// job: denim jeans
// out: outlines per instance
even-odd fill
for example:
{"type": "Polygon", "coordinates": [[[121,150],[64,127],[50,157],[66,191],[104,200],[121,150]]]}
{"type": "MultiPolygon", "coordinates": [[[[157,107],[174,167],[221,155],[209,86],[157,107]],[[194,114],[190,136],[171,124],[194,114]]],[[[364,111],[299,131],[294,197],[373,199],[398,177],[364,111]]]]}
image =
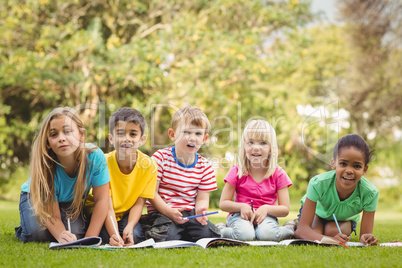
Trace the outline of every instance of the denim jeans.
{"type": "MultiPolygon", "coordinates": [[[[143,231],[139,222],[134,226],[133,231],[133,235],[134,243],[136,244],[145,240],[143,231]]],[[[122,238],[124,228],[126,227],[128,222],[129,214],[127,214],[123,216],[121,220],[117,222],[118,226],[117,227],[120,235],[122,238]]],[[[105,243],[109,243],[110,237],[110,236],[106,229],[105,224],[102,228],[99,236],[102,238],[102,242],[105,243]]]]}
{"type": "Polygon", "coordinates": [[[221,229],[222,237],[246,241],[249,240],[255,240],[253,239],[268,241],[280,241],[286,239],[292,238],[294,235],[294,229],[290,226],[279,226],[277,218],[267,215],[263,221],[258,225],[255,226],[248,221],[241,218],[240,213],[231,213],[227,220],[227,228],[221,229]]]}
{"type": "MultiPolygon", "coordinates": [[[[202,225],[195,219],[191,219],[187,222],[183,224],[177,224],[164,215],[158,212],[154,212],[149,214],[142,216],[141,220],[141,224],[144,230],[145,239],[153,238],[157,242],[172,240],[183,240],[195,242],[202,238],[217,238],[221,236],[219,230],[215,226],[215,225],[208,220],[206,225],[202,225]]],[[[186,217],[195,215],[194,209],[191,211],[181,211],[183,217],[186,217]]]]}
{"type": "MultiPolygon", "coordinates": [[[[24,242],[58,242],[50,233],[47,229],[39,224],[34,213],[32,206],[30,201],[29,194],[25,192],[21,192],[20,199],[19,207],[20,215],[20,226],[16,227],[15,230],[16,238],[21,240],[24,242]]],[[[83,238],[85,235],[85,223],[84,219],[81,215],[75,220],[71,220],[70,224],[71,228],[71,232],[76,235],[77,239],[83,238]]],[[[65,203],[59,203],[61,219],[66,229],[68,229],[67,217],[66,213],[70,206],[71,202],[65,203]]]]}

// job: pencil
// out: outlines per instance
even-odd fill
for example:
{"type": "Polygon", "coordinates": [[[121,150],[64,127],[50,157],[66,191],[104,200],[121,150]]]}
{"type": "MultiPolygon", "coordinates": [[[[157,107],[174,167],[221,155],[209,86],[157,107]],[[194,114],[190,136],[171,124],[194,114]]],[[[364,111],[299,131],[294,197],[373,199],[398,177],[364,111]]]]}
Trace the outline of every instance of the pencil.
{"type": "Polygon", "coordinates": [[[71,234],[71,229],[70,218],[67,219],[68,226],[68,230],[71,234]]]}
{"type": "Polygon", "coordinates": [[[340,227],[336,218],[335,214],[333,214],[333,217],[339,232],[340,233],[342,234],[340,227]]]}
{"type": "Polygon", "coordinates": [[[119,237],[119,233],[114,222],[112,215],[111,214],[110,218],[115,232],[117,236],[118,237],[119,237]]]}
{"type": "MultiPolygon", "coordinates": [[[[333,214],[333,217],[337,227],[340,234],[342,234],[340,227],[336,218],[335,214],[333,214]]],[[[348,246],[342,242],[340,240],[339,243],[346,247],[347,249],[348,247],[348,246]]]]}
{"type": "Polygon", "coordinates": [[[253,205],[253,200],[251,200],[251,208],[252,212],[254,212],[253,205]]]}
{"type": "Polygon", "coordinates": [[[182,218],[184,220],[191,219],[204,216],[215,214],[219,213],[221,211],[213,211],[215,212],[206,213],[205,215],[203,214],[196,215],[182,218]]]}

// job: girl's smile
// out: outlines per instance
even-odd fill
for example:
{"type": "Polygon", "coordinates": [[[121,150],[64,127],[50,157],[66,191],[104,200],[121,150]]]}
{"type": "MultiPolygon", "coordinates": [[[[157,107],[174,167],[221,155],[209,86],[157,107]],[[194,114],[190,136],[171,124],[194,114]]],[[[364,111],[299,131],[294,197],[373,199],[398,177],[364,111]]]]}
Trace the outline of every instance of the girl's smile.
{"type": "Polygon", "coordinates": [[[264,140],[259,139],[255,139],[250,137],[249,138],[245,143],[245,150],[246,156],[249,160],[252,168],[258,168],[263,167],[267,168],[267,163],[269,156],[271,149],[270,151],[270,146],[268,142],[264,140]]]}
{"type": "Polygon", "coordinates": [[[336,178],[337,178],[335,183],[338,193],[341,193],[340,198],[344,199],[350,196],[353,192],[356,186],[360,179],[366,172],[368,167],[365,163],[365,158],[363,152],[354,147],[345,147],[339,150],[337,158],[331,160],[331,164],[332,168],[336,170],[336,178]]]}

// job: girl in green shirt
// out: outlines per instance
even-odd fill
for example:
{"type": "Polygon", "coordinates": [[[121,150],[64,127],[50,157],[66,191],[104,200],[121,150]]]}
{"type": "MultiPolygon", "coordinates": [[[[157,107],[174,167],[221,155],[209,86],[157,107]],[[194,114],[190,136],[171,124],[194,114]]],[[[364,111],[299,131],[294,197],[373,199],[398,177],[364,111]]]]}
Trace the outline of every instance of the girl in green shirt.
{"type": "Polygon", "coordinates": [[[295,233],[296,238],[315,240],[320,240],[325,236],[332,238],[343,243],[348,242],[350,234],[354,231],[356,223],[360,219],[360,214],[363,210],[360,232],[360,237],[359,241],[367,245],[376,245],[378,241],[372,234],[374,222],[374,216],[378,201],[378,197],[379,193],[375,186],[361,176],[366,173],[372,152],[366,142],[358,134],[350,134],[341,138],[335,146],[331,162],[331,166],[333,170],[316,176],[310,180],[307,193],[302,200],[301,216],[299,220],[299,226],[295,233]],[[339,222],[339,230],[335,222],[333,214],[339,222]]]}

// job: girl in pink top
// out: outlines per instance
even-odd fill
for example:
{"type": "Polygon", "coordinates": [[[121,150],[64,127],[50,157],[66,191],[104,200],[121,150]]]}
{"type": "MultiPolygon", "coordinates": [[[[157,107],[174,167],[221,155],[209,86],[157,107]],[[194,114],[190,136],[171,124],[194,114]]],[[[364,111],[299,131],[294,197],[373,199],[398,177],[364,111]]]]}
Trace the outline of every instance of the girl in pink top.
{"type": "Polygon", "coordinates": [[[288,215],[289,211],[289,199],[288,188],[292,183],[285,171],[277,165],[278,154],[278,150],[275,131],[268,122],[261,120],[253,120],[245,127],[240,144],[239,165],[233,165],[224,180],[225,184],[220,201],[220,208],[224,211],[230,212],[227,222],[227,228],[221,226],[221,231],[222,237],[243,240],[266,240],[279,241],[290,238],[294,236],[294,225],[290,225],[279,226],[277,217],[284,217],[288,215]]]}

